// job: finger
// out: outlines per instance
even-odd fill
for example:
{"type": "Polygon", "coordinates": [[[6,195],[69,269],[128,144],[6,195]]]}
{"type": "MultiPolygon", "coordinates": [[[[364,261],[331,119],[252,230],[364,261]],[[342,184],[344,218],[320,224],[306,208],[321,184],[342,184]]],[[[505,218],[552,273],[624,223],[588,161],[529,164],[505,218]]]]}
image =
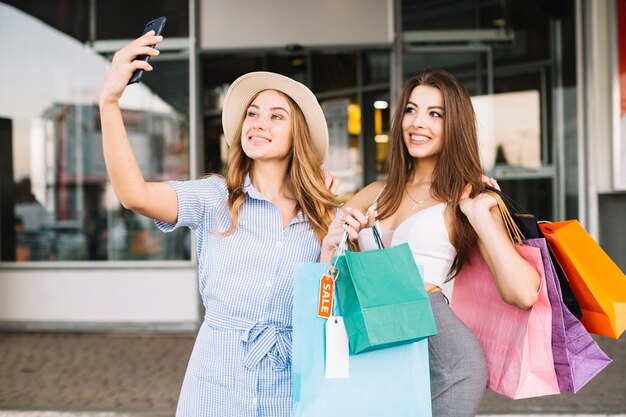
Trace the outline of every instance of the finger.
{"type": "Polygon", "coordinates": [[[344,224],[343,227],[344,231],[346,231],[347,232],[350,239],[352,240],[356,240],[358,237],[358,232],[353,228],[346,224],[344,224]]]}
{"type": "Polygon", "coordinates": [[[367,217],[360,210],[351,208],[345,210],[349,210],[349,212],[359,223],[363,225],[367,223],[367,217]]]}
{"type": "Polygon", "coordinates": [[[464,189],[461,195],[461,199],[465,199],[470,197],[471,193],[473,188],[471,184],[467,184],[464,188],[464,189]]]}
{"type": "Polygon", "coordinates": [[[156,46],[163,41],[163,36],[156,36],[152,34],[150,37],[145,35],[135,40],[128,45],[123,49],[132,48],[145,48],[156,49],[156,46]]]}
{"type": "Polygon", "coordinates": [[[156,36],[152,35],[153,36],[144,36],[140,38],[136,39],[130,43],[124,48],[119,51],[134,51],[138,48],[146,48],[155,49],[157,44],[158,44],[164,39],[160,36],[156,36]]]}
{"type": "Polygon", "coordinates": [[[352,215],[355,209],[351,207],[342,207],[341,209],[344,215],[352,215]]]}
{"type": "Polygon", "coordinates": [[[373,227],[375,223],[376,219],[376,213],[374,208],[372,207],[370,207],[367,212],[367,218],[368,220],[366,225],[364,226],[367,227],[373,227]]]}
{"type": "Polygon", "coordinates": [[[160,50],[153,48],[149,46],[138,46],[131,51],[130,55],[134,58],[141,55],[156,56],[160,54],[160,50]]]}
{"type": "Polygon", "coordinates": [[[499,186],[497,182],[498,181],[493,178],[489,177],[485,175],[482,175],[481,178],[481,182],[499,190],[500,190],[499,186]]]}
{"type": "Polygon", "coordinates": [[[163,36],[161,35],[156,35],[155,31],[151,30],[146,33],[140,37],[135,40],[139,42],[144,43],[148,42],[151,44],[159,43],[163,40],[163,36]]]}
{"type": "Polygon", "coordinates": [[[138,56],[144,55],[151,56],[156,56],[160,54],[160,51],[149,46],[135,46],[133,47],[127,47],[117,52],[114,56],[112,62],[118,64],[123,64],[127,62],[131,62],[136,60],[138,56]]]}
{"type": "Polygon", "coordinates": [[[324,182],[325,180],[325,185],[329,190],[332,185],[333,177],[326,171],[324,171],[324,177],[325,175],[324,182]]]}
{"type": "Polygon", "coordinates": [[[345,223],[347,223],[357,231],[357,232],[363,228],[364,228],[368,221],[366,216],[360,210],[351,208],[347,208],[344,217],[345,223]]]}
{"type": "Polygon", "coordinates": [[[335,195],[339,194],[338,193],[340,182],[338,179],[333,177],[333,181],[330,190],[331,194],[335,195]]]}
{"type": "Polygon", "coordinates": [[[152,71],[153,69],[152,65],[151,65],[146,61],[140,60],[136,60],[132,62],[130,66],[132,71],[139,69],[146,71],[152,71]]]}
{"type": "Polygon", "coordinates": [[[345,215],[347,216],[344,216],[344,225],[347,225],[351,227],[356,230],[360,230],[361,226],[361,224],[358,220],[353,217],[349,215],[345,215]]]}
{"type": "Polygon", "coordinates": [[[328,172],[329,171],[324,170],[323,172],[324,174],[324,178],[325,184],[328,190],[331,187],[334,179],[333,175],[328,172]]]}

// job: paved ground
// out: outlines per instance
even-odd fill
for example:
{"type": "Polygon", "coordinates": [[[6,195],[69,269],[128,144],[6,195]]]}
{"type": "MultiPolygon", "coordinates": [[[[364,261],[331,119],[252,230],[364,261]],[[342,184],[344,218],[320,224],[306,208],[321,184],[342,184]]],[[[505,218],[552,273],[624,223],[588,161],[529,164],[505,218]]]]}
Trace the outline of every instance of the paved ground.
{"type": "MultiPolygon", "coordinates": [[[[182,378],[194,341],[194,335],[186,333],[167,334],[161,333],[130,334],[123,333],[0,333],[0,417],[173,417],[182,378]]],[[[515,401],[487,392],[481,405],[480,415],[540,415],[579,416],[592,414],[596,417],[626,415],[626,336],[619,340],[599,338],[599,343],[614,361],[610,366],[578,393],[515,401]]]]}
{"type": "MultiPolygon", "coordinates": [[[[4,411],[0,410],[0,417],[160,417],[160,415],[140,413],[134,413],[106,412],[108,411],[100,412],[96,411],[92,412],[56,411],[4,411]]],[[[539,414],[480,414],[476,417],[535,417],[539,416],[544,417],[626,417],[626,414],[539,414]]]]}

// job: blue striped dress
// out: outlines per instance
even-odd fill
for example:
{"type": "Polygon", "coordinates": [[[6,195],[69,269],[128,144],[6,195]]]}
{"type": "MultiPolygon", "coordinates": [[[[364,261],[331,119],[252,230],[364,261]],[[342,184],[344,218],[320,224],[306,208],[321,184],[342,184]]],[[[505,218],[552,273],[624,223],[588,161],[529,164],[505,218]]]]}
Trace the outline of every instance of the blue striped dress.
{"type": "Polygon", "coordinates": [[[225,180],[217,175],[203,179],[171,183],[176,191],[178,200],[178,219],[176,224],[156,223],[162,231],[170,231],[183,226],[191,228],[195,233],[197,240],[199,290],[205,309],[205,317],[198,334],[185,376],[176,412],[176,417],[286,417],[291,415],[293,398],[291,357],[292,293],[293,264],[300,262],[317,262],[320,254],[320,246],[305,215],[301,213],[284,229],[279,208],[267,200],[253,187],[248,176],[243,189],[247,195],[240,211],[239,226],[232,235],[224,237],[217,234],[231,227],[225,180]]]}

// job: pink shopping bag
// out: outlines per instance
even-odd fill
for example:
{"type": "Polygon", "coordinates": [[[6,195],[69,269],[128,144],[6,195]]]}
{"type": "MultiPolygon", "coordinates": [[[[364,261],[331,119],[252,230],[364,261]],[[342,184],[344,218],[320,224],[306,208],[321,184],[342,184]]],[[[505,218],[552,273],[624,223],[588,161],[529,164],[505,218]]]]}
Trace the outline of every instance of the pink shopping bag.
{"type": "Polygon", "coordinates": [[[544,271],[540,250],[531,246],[515,245],[518,252],[537,269],[541,277],[541,282],[538,301],[532,308],[525,310],[509,304],[502,300],[495,285],[494,278],[477,248],[471,254],[469,263],[463,267],[456,277],[452,296],[451,307],[456,314],[476,335],[485,352],[488,369],[488,389],[511,398],[518,399],[556,394],[560,393],[555,370],[552,349],[552,312],[548,297],[544,271]]]}

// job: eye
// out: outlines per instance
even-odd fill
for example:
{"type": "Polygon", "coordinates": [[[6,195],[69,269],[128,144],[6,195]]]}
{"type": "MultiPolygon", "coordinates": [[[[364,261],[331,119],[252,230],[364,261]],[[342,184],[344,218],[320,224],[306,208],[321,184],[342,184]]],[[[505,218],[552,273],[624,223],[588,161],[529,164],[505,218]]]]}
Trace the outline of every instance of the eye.
{"type": "Polygon", "coordinates": [[[416,109],[415,108],[411,106],[407,106],[405,109],[405,114],[415,113],[416,109]]]}
{"type": "Polygon", "coordinates": [[[441,112],[435,111],[431,111],[430,113],[431,117],[435,118],[439,118],[439,119],[443,118],[443,116],[441,112]]]}
{"type": "Polygon", "coordinates": [[[283,118],[284,117],[280,114],[272,114],[271,117],[273,120],[282,120],[283,118]]]}
{"type": "Polygon", "coordinates": [[[248,110],[247,113],[247,117],[256,117],[257,113],[252,110],[248,110]]]}

